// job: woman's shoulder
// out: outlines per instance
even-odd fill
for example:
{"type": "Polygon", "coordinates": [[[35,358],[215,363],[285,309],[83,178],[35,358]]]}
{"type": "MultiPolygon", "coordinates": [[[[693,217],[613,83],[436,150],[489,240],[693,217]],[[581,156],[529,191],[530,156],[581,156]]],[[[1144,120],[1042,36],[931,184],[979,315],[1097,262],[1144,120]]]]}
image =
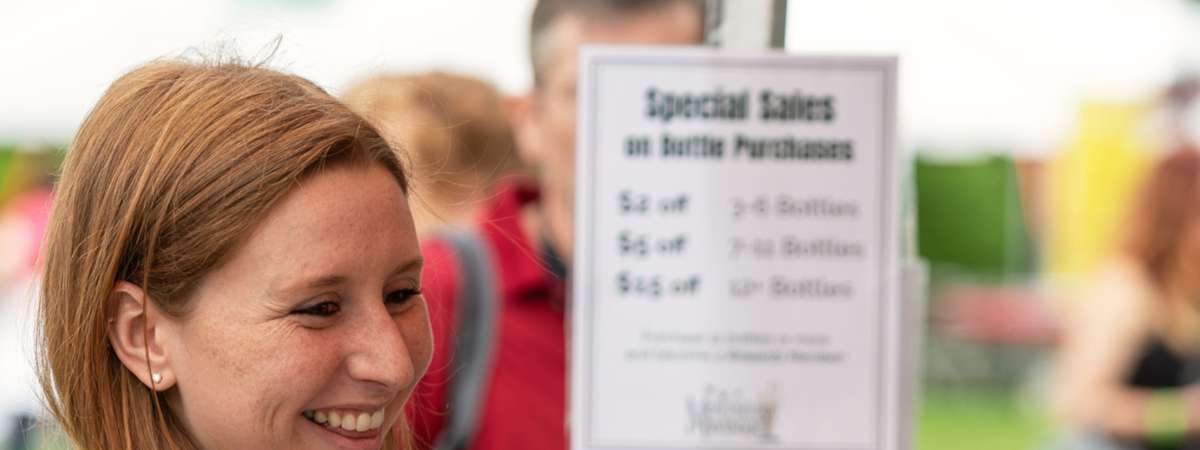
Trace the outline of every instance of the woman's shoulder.
{"type": "Polygon", "coordinates": [[[1081,294],[1073,303],[1077,316],[1088,322],[1099,322],[1112,324],[1118,322],[1134,325],[1146,326],[1154,315],[1154,311],[1161,302],[1155,301],[1156,291],[1146,271],[1136,262],[1126,258],[1117,258],[1104,263],[1095,270],[1087,285],[1080,290],[1081,294]]]}
{"type": "Polygon", "coordinates": [[[1125,299],[1141,298],[1143,300],[1154,295],[1155,289],[1148,273],[1142,265],[1129,258],[1115,258],[1102,264],[1094,273],[1089,291],[1101,297],[1111,297],[1125,299]]]}

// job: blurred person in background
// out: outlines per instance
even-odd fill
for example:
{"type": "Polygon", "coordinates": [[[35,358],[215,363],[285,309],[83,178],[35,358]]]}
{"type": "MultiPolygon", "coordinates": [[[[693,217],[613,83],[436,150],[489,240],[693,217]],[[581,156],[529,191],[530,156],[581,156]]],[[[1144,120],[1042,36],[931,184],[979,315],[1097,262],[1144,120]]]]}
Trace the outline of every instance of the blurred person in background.
{"type": "Polygon", "coordinates": [[[1075,303],[1077,309],[1066,316],[1055,397],[1059,412],[1076,434],[1064,447],[1075,449],[1157,449],[1200,448],[1200,336],[1200,153],[1188,148],[1168,155],[1159,161],[1148,176],[1130,215],[1127,239],[1118,256],[1099,272],[1088,296],[1075,303]]]}
{"type": "Polygon", "coordinates": [[[675,45],[698,45],[703,39],[703,4],[694,0],[538,0],[531,17],[529,49],[534,77],[532,89],[511,104],[518,153],[536,176],[501,183],[491,196],[474,228],[451,239],[434,239],[422,246],[428,262],[424,276],[436,340],[439,344],[429,374],[419,388],[410,409],[418,442],[441,448],[469,448],[479,450],[561,450],[567,448],[567,372],[565,316],[567,262],[572,256],[577,62],[580,45],[591,43],[675,45]]]}
{"type": "MultiPolygon", "coordinates": [[[[0,207],[0,258],[0,371],[4,374],[0,383],[0,448],[23,450],[34,441],[32,422],[42,412],[36,392],[36,372],[31,363],[33,359],[33,334],[36,323],[35,312],[37,258],[50,211],[51,183],[49,177],[43,175],[35,185],[25,189],[8,203],[0,207]]],[[[52,170],[47,167],[38,167],[48,173],[52,170]]]]}
{"type": "Polygon", "coordinates": [[[503,97],[491,84],[473,77],[440,72],[408,75],[382,75],[373,77],[351,87],[343,97],[350,107],[374,122],[389,140],[400,143],[410,160],[409,166],[413,190],[413,213],[419,235],[423,236],[446,225],[467,226],[480,214],[482,205],[498,180],[519,168],[503,97]]]}
{"type": "Polygon", "coordinates": [[[1200,74],[1192,72],[1180,74],[1167,88],[1158,101],[1156,116],[1165,139],[1164,148],[1175,148],[1187,146],[1200,149],[1200,101],[1196,101],[1200,95],[1200,74]]]}
{"type": "Polygon", "coordinates": [[[420,290],[421,254],[406,199],[407,181],[394,150],[367,121],[307,80],[256,66],[159,61],[136,68],[114,82],[84,120],[67,154],[48,229],[40,301],[40,376],[48,409],[76,447],[86,449],[392,449],[403,445],[403,405],[427,367],[432,349],[426,309],[420,290]]]}

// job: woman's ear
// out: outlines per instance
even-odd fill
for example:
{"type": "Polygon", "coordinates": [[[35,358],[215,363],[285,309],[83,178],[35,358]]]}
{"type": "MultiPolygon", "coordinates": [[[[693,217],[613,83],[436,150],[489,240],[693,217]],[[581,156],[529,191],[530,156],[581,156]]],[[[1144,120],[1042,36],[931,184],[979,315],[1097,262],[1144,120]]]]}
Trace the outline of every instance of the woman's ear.
{"type": "Polygon", "coordinates": [[[172,387],[176,378],[170,366],[170,361],[164,346],[166,329],[171,328],[161,326],[166,318],[149,298],[141,287],[125,281],[119,281],[114,287],[109,297],[108,338],[116,354],[124,366],[148,387],[156,391],[163,391],[172,387]]]}

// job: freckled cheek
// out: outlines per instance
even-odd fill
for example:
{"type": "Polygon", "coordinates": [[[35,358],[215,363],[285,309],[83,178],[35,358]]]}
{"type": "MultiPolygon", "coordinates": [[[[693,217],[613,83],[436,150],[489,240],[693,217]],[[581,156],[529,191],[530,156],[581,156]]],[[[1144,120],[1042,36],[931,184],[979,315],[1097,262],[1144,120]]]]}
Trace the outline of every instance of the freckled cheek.
{"type": "Polygon", "coordinates": [[[269,354],[263,356],[261,378],[264,382],[260,384],[261,394],[257,410],[265,413],[263,427],[272,435],[270,448],[296,448],[291,439],[299,439],[303,432],[304,420],[300,414],[314,399],[318,399],[335,380],[341,359],[341,348],[336,340],[324,338],[319,331],[300,329],[277,338],[276,345],[272,346],[269,354]]]}
{"type": "Polygon", "coordinates": [[[294,332],[281,335],[260,362],[259,398],[255,410],[262,414],[261,430],[269,437],[270,445],[262,448],[297,448],[294,441],[303,435],[304,420],[300,414],[305,409],[311,406],[311,402],[321,397],[335,380],[342,355],[338,340],[329,338],[317,330],[298,329],[294,332]]]}
{"type": "MultiPolygon", "coordinates": [[[[204,387],[191,393],[195,404],[204,409],[220,409],[221,414],[230,413],[245,425],[247,418],[264,437],[274,441],[298,422],[298,412],[328,384],[336,372],[339,361],[339,348],[335,341],[324,339],[311,330],[269,327],[250,329],[227,329],[200,336],[192,349],[196,360],[190,365],[202,368],[195,381],[204,387]]],[[[200,415],[211,416],[214,411],[197,411],[200,415]]]]}
{"type": "Polygon", "coordinates": [[[346,355],[344,342],[337,338],[309,330],[309,335],[302,339],[298,339],[287,349],[280,349],[281,352],[286,352],[293,355],[293,363],[289,370],[295,370],[305,372],[311,372],[314,377],[327,381],[334,376],[346,355]]]}
{"type": "Polygon", "coordinates": [[[412,361],[417,379],[424,375],[431,361],[434,344],[427,312],[423,303],[420,310],[409,316],[398,318],[398,325],[412,361]]]}
{"type": "Polygon", "coordinates": [[[343,359],[343,347],[339,341],[331,338],[316,330],[299,330],[295,333],[280,339],[263,358],[275,362],[264,368],[263,378],[270,380],[287,393],[288,398],[311,397],[317,394],[333,380],[343,359]]]}

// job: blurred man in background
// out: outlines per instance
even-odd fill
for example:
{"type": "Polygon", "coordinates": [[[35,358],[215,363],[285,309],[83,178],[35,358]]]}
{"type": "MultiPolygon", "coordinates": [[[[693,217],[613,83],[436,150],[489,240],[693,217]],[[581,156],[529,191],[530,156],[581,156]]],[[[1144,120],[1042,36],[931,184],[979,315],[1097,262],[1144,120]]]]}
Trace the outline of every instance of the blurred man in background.
{"type": "Polygon", "coordinates": [[[411,404],[417,441],[441,448],[556,450],[567,448],[567,370],[565,322],[565,279],[573,248],[572,223],[574,188],[577,58],[581,44],[597,44],[697,45],[703,39],[703,6],[696,0],[538,0],[532,15],[529,47],[534,77],[533,89],[510,104],[519,154],[536,173],[534,179],[513,179],[499,185],[473,231],[445,239],[434,239],[425,244],[426,267],[423,282],[437,345],[433,364],[411,404]]]}

